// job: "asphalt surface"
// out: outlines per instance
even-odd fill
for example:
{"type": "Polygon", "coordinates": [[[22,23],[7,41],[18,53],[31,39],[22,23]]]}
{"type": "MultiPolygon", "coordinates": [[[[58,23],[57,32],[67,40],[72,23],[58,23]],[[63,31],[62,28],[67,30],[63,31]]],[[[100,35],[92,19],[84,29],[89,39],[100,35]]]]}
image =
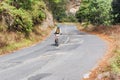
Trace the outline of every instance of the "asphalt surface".
{"type": "Polygon", "coordinates": [[[96,66],[98,62],[103,56],[104,55],[107,48],[107,47],[106,43],[99,38],[99,37],[82,32],[78,31],[74,25],[65,25],[59,24],[60,27],[62,32],[62,35],[60,35],[59,40],[60,45],[58,47],[54,45],[54,36],[53,31],[49,37],[44,41],[36,45],[14,52],[13,53],[8,55],[0,56],[0,80],[80,80],[96,66]]]}

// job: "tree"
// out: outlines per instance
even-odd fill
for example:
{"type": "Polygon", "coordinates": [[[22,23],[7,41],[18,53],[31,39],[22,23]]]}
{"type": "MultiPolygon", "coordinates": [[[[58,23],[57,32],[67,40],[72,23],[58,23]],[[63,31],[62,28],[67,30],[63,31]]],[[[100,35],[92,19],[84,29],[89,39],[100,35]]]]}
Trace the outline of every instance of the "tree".
{"type": "Polygon", "coordinates": [[[111,24],[112,19],[110,18],[112,18],[111,13],[111,4],[112,0],[106,0],[108,1],[104,0],[82,0],[82,3],[81,3],[79,11],[76,13],[76,16],[80,22],[86,22],[96,25],[107,25],[111,24]]]}
{"type": "Polygon", "coordinates": [[[57,3],[61,2],[61,0],[50,0],[53,2],[57,3]]]}
{"type": "Polygon", "coordinates": [[[113,21],[114,24],[119,23],[120,23],[120,0],[113,0],[112,5],[112,11],[113,9],[112,14],[114,15],[113,20],[114,18],[114,23],[113,21]]]}
{"type": "Polygon", "coordinates": [[[48,5],[50,9],[52,12],[54,19],[58,20],[56,21],[61,21],[65,18],[67,17],[66,12],[66,6],[67,0],[49,0],[45,1],[47,3],[48,1],[48,5]]]}
{"type": "Polygon", "coordinates": [[[30,35],[28,34],[33,30],[33,26],[37,24],[41,24],[41,23],[46,17],[46,15],[44,11],[46,7],[44,2],[41,0],[25,0],[27,1],[21,0],[7,0],[3,2],[0,5],[0,15],[3,17],[0,17],[0,21],[4,21],[6,28],[9,31],[15,31],[25,33],[26,35],[30,35]]]}
{"type": "Polygon", "coordinates": [[[8,0],[11,4],[12,5],[16,7],[17,8],[30,9],[31,9],[31,6],[34,1],[32,0],[8,0]]]}

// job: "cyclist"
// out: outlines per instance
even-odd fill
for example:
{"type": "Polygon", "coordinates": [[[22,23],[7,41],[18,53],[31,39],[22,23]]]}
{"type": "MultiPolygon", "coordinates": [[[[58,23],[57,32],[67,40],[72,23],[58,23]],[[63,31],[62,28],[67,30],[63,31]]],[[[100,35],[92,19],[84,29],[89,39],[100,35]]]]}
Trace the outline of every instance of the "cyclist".
{"type": "Polygon", "coordinates": [[[55,45],[59,46],[57,45],[59,45],[59,40],[58,39],[61,32],[60,29],[61,28],[57,26],[56,30],[54,34],[55,34],[55,45]]]}

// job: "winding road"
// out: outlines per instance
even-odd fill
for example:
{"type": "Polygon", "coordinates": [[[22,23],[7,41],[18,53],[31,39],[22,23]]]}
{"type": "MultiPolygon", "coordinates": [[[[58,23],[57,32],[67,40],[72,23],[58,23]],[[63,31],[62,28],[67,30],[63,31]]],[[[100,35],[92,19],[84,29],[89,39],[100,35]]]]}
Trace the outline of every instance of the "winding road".
{"type": "Polygon", "coordinates": [[[61,46],[56,47],[54,44],[54,36],[53,31],[49,37],[47,39],[40,43],[24,49],[14,52],[14,53],[2,56],[0,56],[0,80],[82,80],[83,76],[88,73],[96,66],[98,62],[104,55],[107,48],[107,44],[97,36],[93,35],[78,31],[76,27],[73,25],[58,24],[60,25],[62,31],[62,35],[59,37],[60,45],[61,46]]]}

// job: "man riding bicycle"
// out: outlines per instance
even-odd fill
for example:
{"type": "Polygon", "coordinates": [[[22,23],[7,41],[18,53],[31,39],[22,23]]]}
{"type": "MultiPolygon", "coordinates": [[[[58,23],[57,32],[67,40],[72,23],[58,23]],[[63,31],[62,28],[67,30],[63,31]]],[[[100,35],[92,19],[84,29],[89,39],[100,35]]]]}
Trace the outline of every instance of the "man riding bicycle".
{"type": "Polygon", "coordinates": [[[58,39],[61,31],[60,32],[60,27],[57,26],[56,30],[54,34],[55,34],[55,45],[58,46],[59,44],[58,40],[59,41],[58,39]]]}

